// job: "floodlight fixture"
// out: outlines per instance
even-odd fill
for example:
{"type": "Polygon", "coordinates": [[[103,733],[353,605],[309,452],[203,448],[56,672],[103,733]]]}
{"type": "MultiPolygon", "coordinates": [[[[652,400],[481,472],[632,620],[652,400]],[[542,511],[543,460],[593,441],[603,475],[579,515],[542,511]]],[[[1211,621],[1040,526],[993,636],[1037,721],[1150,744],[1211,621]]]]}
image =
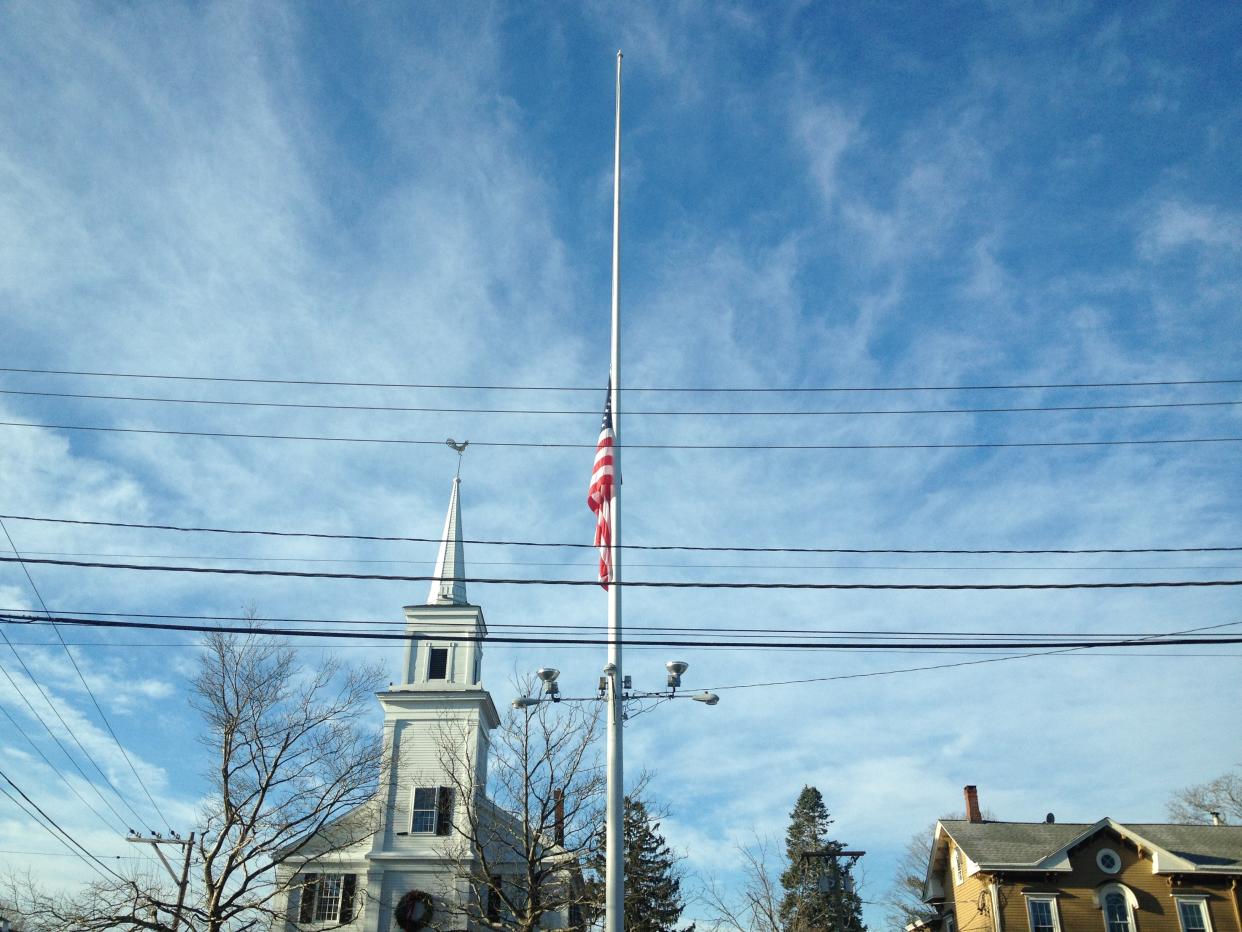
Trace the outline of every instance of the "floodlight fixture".
{"type": "Polygon", "coordinates": [[[559,689],[557,685],[557,679],[559,676],[559,670],[552,668],[540,668],[537,672],[537,677],[544,683],[546,692],[550,695],[554,697],[559,693],[559,689]]]}
{"type": "Polygon", "coordinates": [[[615,663],[610,661],[603,668],[602,672],[606,675],[610,676],[617,672],[617,667],[615,663]]]}
{"type": "Polygon", "coordinates": [[[668,674],[667,685],[671,688],[678,688],[681,684],[681,675],[687,671],[689,665],[687,662],[671,660],[665,663],[668,674]]]}

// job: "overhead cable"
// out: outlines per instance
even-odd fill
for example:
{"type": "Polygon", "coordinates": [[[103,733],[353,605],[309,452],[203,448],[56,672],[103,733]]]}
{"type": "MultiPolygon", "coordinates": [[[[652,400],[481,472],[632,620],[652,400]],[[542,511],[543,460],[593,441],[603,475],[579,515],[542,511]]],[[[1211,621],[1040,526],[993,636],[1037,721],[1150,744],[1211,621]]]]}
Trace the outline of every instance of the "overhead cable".
{"type": "MultiPolygon", "coordinates": [[[[894,554],[953,555],[1034,555],[1115,554],[1138,553],[1201,553],[1242,551],[1242,546],[1153,547],[1133,548],[1094,548],[958,549],[785,547],[712,546],[676,544],[617,544],[619,548],[630,550],[669,551],[772,553],[894,554]]],[[[248,529],[76,519],[41,516],[2,514],[0,519],[45,523],[198,533],[388,542],[441,543],[441,538],[386,535],[371,535],[261,529],[248,529]]],[[[471,538],[463,540],[463,544],[525,547],[597,549],[594,544],[582,542],[541,542],[520,540],[471,538]]]]}
{"type": "MultiPolygon", "coordinates": [[[[991,642],[984,644],[969,642],[869,642],[775,641],[767,642],[658,638],[611,638],[521,637],[488,634],[484,635],[454,635],[454,640],[470,643],[537,644],[548,646],[608,646],[615,643],[625,646],[758,648],[808,650],[924,651],[950,649],[957,650],[1038,649],[1049,647],[1085,649],[1100,647],[1211,645],[1242,644],[1242,636],[1222,636],[1178,637],[1158,635],[1107,640],[1067,639],[1049,642],[1042,640],[991,642]]],[[[211,633],[257,634],[284,637],[377,640],[408,640],[410,636],[407,632],[347,631],[320,629],[190,624],[100,619],[58,615],[55,624],[93,628],[159,630],[211,633]]],[[[41,616],[3,612],[0,621],[18,624],[38,623],[41,616]]]]}
{"type": "MultiPolygon", "coordinates": [[[[1242,400],[1214,400],[1216,401],[1168,402],[955,408],[776,410],[626,410],[627,417],[666,416],[733,417],[932,415],[1102,411],[1221,407],[1242,405],[1242,400]]],[[[433,413],[556,416],[599,416],[599,411],[582,409],[550,409],[478,407],[409,406],[182,398],[6,389],[0,389],[0,394],[30,397],[45,397],[186,405],[285,409],[404,413],[433,413]]]]}
{"type": "MultiPolygon", "coordinates": [[[[113,728],[68,646],[64,644],[64,650],[85,691],[91,700],[101,721],[125,760],[134,776],[160,820],[171,830],[171,826],[159,807],[113,728]]],[[[4,522],[1,518],[0,525],[15,555],[11,558],[5,558],[6,562],[18,562],[21,566],[28,582],[45,614],[51,618],[43,597],[4,522]]],[[[53,624],[53,629],[59,638],[59,629],[53,624]]]]}
{"type": "MultiPolygon", "coordinates": [[[[1160,633],[1147,631],[1104,631],[1091,634],[1076,631],[984,630],[953,629],[799,628],[769,628],[714,625],[710,627],[637,624],[627,624],[625,630],[667,634],[685,633],[770,635],[791,634],[805,636],[834,637],[864,636],[876,638],[923,637],[942,637],[984,639],[1011,638],[1062,638],[1067,637],[1140,638],[1160,633]]],[[[74,617],[177,620],[338,626],[342,625],[382,627],[409,625],[407,619],[303,617],[133,612],[101,612],[78,609],[61,609],[56,614],[74,617]]],[[[510,623],[489,622],[488,630],[543,631],[588,631],[600,626],[569,623],[525,622],[510,623]]],[[[418,621],[420,629],[434,632],[440,628],[456,630],[459,626],[449,621],[438,622],[433,618],[418,621]]],[[[23,608],[0,608],[0,615],[38,619],[23,608]]]]}
{"type": "MultiPolygon", "coordinates": [[[[929,443],[831,444],[700,444],[674,443],[626,443],[625,449],[638,450],[841,451],[1042,448],[1073,448],[1238,443],[1242,437],[1112,439],[1102,440],[929,443]]],[[[204,431],[0,421],[0,426],[18,428],[210,438],[428,446],[443,446],[443,440],[398,438],[204,431]]],[[[471,441],[472,446],[495,448],[552,449],[593,449],[595,444],[578,442],[529,441],[471,441]]]]}
{"type": "MultiPolygon", "coordinates": [[[[1234,580],[1193,580],[1045,583],[822,583],[792,582],[647,581],[621,580],[610,584],[632,588],[796,590],[865,590],[976,591],[1185,588],[1242,586],[1242,579],[1234,580]]],[[[26,558],[27,563],[85,568],[154,572],[367,581],[416,582],[442,582],[440,576],[354,573],[338,573],[251,568],[119,563],[38,558],[26,558]]],[[[597,580],[467,577],[454,579],[467,584],[579,587],[600,585],[597,580]]],[[[22,562],[15,557],[0,557],[0,563],[22,562]]]]}
{"type": "MultiPolygon", "coordinates": [[[[1003,569],[1008,572],[1090,572],[1094,571],[1147,572],[1154,570],[1218,571],[1242,570],[1242,565],[1198,564],[1113,566],[1089,565],[1014,566],[956,565],[914,566],[895,564],[697,563],[641,562],[627,561],[627,568],[699,569],[814,570],[829,570],[855,572],[888,571],[911,572],[992,571],[1003,569]]],[[[432,560],[307,557],[278,557],[262,555],[182,554],[119,552],[44,551],[24,550],[24,556],[161,560],[174,560],[178,559],[215,562],[301,563],[306,564],[427,566],[434,564],[432,560]]],[[[471,559],[471,566],[593,567],[595,563],[555,561],[492,561],[471,559]]]]}
{"type": "MultiPolygon", "coordinates": [[[[886,670],[824,676],[781,681],[760,682],[710,687],[709,691],[717,691],[799,685],[931,671],[944,669],[1074,653],[1085,649],[1078,647],[1067,647],[1058,649],[922,666],[886,670]]],[[[1184,635],[1242,625],[1242,620],[1184,629],[1171,634],[1184,635]]]]}
{"type": "MultiPolygon", "coordinates": [[[[629,393],[645,392],[688,393],[804,393],[1021,390],[1086,389],[1242,384],[1242,378],[1218,379],[1177,379],[1133,381],[951,385],[879,386],[698,387],[676,386],[636,386],[617,390],[629,393]]],[[[0,367],[0,372],[35,374],[174,381],[382,388],[468,390],[599,392],[601,386],[579,386],[374,382],[314,379],[207,376],[8,367],[0,367]]]]}
{"type": "MultiPolygon", "coordinates": [[[[90,866],[98,865],[100,869],[121,882],[127,881],[89,851],[45,812],[19,787],[1,770],[0,777],[31,807],[48,823],[39,822],[38,818],[34,821],[73,851],[75,847],[81,853],[80,857],[90,866]]],[[[0,786],[0,791],[17,805],[24,809],[8,791],[0,786]]],[[[29,810],[25,810],[29,816],[29,810]]]]}

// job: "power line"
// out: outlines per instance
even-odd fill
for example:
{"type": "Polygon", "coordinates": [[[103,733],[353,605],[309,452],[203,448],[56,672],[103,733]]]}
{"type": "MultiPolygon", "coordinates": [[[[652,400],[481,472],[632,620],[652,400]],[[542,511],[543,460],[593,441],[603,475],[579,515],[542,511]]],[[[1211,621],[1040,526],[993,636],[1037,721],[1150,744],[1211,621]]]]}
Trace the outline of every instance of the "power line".
{"type": "MultiPolygon", "coordinates": [[[[0,394],[19,396],[187,405],[309,410],[331,410],[365,412],[561,416],[599,416],[599,411],[580,409],[554,409],[378,405],[185,398],[5,389],[0,389],[0,394]]],[[[1186,402],[1168,402],[955,408],[774,410],[627,410],[626,417],[697,416],[735,417],[933,415],[1101,411],[1220,407],[1242,405],[1242,399],[1186,402]]]]}
{"type": "MultiPolygon", "coordinates": [[[[1082,555],[1160,553],[1209,553],[1242,551],[1242,546],[1159,547],[1135,548],[979,549],[847,548],[808,547],[769,547],[619,544],[621,548],[629,550],[664,551],[776,553],[889,554],[912,555],[1082,555]]],[[[0,519],[45,523],[198,533],[386,542],[441,543],[441,538],[230,528],[92,520],[9,514],[2,514],[0,519]]],[[[597,549],[593,543],[540,542],[519,540],[471,538],[463,540],[463,544],[525,547],[597,549]]]]}
{"type": "MultiPolygon", "coordinates": [[[[989,591],[1038,590],[1188,588],[1242,586],[1240,580],[1182,580],[1160,581],[1042,583],[817,583],[795,582],[731,582],[623,580],[611,584],[634,588],[797,590],[989,591]]],[[[356,573],[337,573],[249,568],[117,563],[39,558],[27,558],[26,563],[87,568],[155,572],[366,581],[415,582],[440,582],[439,576],[356,573]]],[[[466,577],[459,581],[469,584],[484,584],[581,587],[601,585],[596,580],[466,577]]],[[[18,557],[0,557],[0,562],[22,562],[18,557]]]]}
{"type": "MultiPolygon", "coordinates": [[[[984,639],[1015,638],[1062,638],[1066,637],[1141,638],[1154,635],[1149,631],[1111,631],[1090,635],[1072,631],[916,629],[832,628],[825,629],[740,627],[719,625],[708,628],[688,626],[626,624],[626,630],[665,633],[682,633],[687,632],[771,635],[780,634],[810,635],[839,637],[860,635],[872,637],[952,637],[984,639]]],[[[57,614],[74,617],[208,621],[261,622],[278,624],[327,625],[406,626],[407,620],[305,617],[125,612],[100,612],[65,609],[57,614]]],[[[519,623],[489,623],[488,628],[523,631],[582,631],[604,626],[567,623],[523,622],[519,623]]],[[[22,608],[0,608],[0,615],[31,619],[34,624],[47,624],[22,608]]],[[[421,621],[419,626],[434,631],[437,627],[456,628],[451,622],[421,621]]]]}
{"type": "MultiPolygon", "coordinates": [[[[1021,390],[1123,388],[1242,384],[1242,378],[1234,379],[1161,380],[1065,383],[1028,383],[959,385],[883,386],[717,387],[626,387],[620,390],[629,393],[649,392],[682,393],[808,393],[1021,390]]],[[[501,385],[433,383],[366,382],[337,380],[207,376],[8,367],[0,367],[0,372],[91,377],[247,384],[309,385],[320,386],[417,389],[531,391],[583,392],[601,393],[601,386],[501,385]]]]}
{"type": "MultiPolygon", "coordinates": [[[[1070,647],[1059,649],[1012,655],[905,668],[825,676],[792,680],[764,682],[710,687],[708,691],[717,691],[806,684],[923,672],[960,667],[1078,652],[1084,648],[1070,647]]],[[[1236,621],[1187,629],[1173,634],[1187,634],[1241,625],[1242,621],[1236,621]]]]}
{"type": "MultiPolygon", "coordinates": [[[[109,831],[124,831],[124,825],[119,823],[111,823],[82,796],[63,773],[44,753],[4,705],[0,705],[0,710],[14,727],[30,745],[39,756],[88,810],[92,812],[109,831]]],[[[5,675],[11,685],[16,689],[16,685],[6,671],[5,675]]],[[[120,815],[113,809],[113,814],[120,820],[120,815]]]]}
{"type": "MultiPolygon", "coordinates": [[[[1103,567],[1092,565],[1085,567],[1065,567],[1059,564],[1052,567],[986,567],[982,565],[954,565],[950,567],[912,567],[891,563],[639,563],[628,560],[626,567],[652,569],[827,569],[869,572],[873,570],[893,570],[904,573],[952,573],[961,570],[979,570],[983,572],[999,569],[1012,573],[1054,573],[1127,572],[1174,569],[1214,572],[1242,569],[1242,565],[1200,564],[1191,563],[1148,565],[1137,567],[1103,567]]],[[[250,560],[257,563],[329,563],[351,565],[400,565],[404,567],[428,567],[434,560],[365,559],[358,557],[265,557],[257,554],[249,554],[238,557],[222,554],[88,552],[74,551],[24,551],[25,557],[105,557],[116,559],[172,560],[179,559],[234,563],[250,560]]],[[[471,567],[594,567],[595,563],[570,563],[547,560],[472,560],[471,567]]]]}
{"type": "MultiPolygon", "coordinates": [[[[1089,634],[1073,631],[922,629],[825,628],[808,630],[804,628],[764,628],[715,625],[709,628],[685,626],[629,624],[625,630],[667,634],[694,633],[767,636],[784,634],[824,637],[868,636],[873,638],[940,637],[983,639],[1092,637],[1116,639],[1141,638],[1153,635],[1151,631],[1112,631],[1089,634]]],[[[261,623],[288,625],[306,625],[390,627],[407,626],[407,620],[304,617],[125,612],[95,612],[84,610],[62,610],[57,614],[72,617],[174,620],[261,623]]],[[[590,631],[604,626],[567,623],[522,622],[518,623],[489,623],[489,629],[525,632],[540,631],[590,631]]],[[[31,624],[42,625],[50,623],[22,608],[0,608],[0,615],[32,620],[31,624]]],[[[456,630],[455,624],[430,619],[420,622],[420,628],[433,631],[440,627],[456,630]]]]}
{"type": "MultiPolygon", "coordinates": [[[[0,637],[10,649],[29,679],[84,757],[91,764],[107,786],[122,804],[139,823],[143,820],[109,779],[96,760],[84,746],[74,730],[70,727],[4,631],[0,628],[0,637]]],[[[4,666],[0,664],[0,670],[37,720],[42,724],[57,745],[104,803],[121,821],[125,821],[80,766],[36,709],[24,692],[19,689],[4,666]]]]}
{"type": "MultiPolygon", "coordinates": [[[[30,805],[48,824],[41,822],[36,818],[36,822],[72,851],[74,847],[81,851],[84,862],[91,866],[95,865],[118,880],[125,882],[123,878],[100,860],[83,846],[40,808],[34,801],[1,770],[0,777],[30,805]]],[[[29,815],[31,814],[6,790],[0,786],[0,791],[29,815]]]]}
{"type": "MultiPolygon", "coordinates": [[[[1089,640],[1078,639],[992,642],[985,644],[964,641],[960,642],[866,642],[777,641],[767,642],[714,640],[621,638],[614,641],[608,638],[584,638],[518,637],[489,635],[454,635],[455,640],[466,642],[519,644],[608,646],[613,643],[630,646],[750,648],[769,648],[807,650],[825,650],[926,651],[942,649],[964,650],[1039,649],[1050,647],[1084,649],[1103,647],[1157,646],[1242,644],[1242,637],[1175,637],[1156,634],[1136,639],[1089,640]]],[[[128,628],[206,633],[251,633],[283,637],[312,637],[333,639],[408,640],[408,633],[290,628],[246,627],[219,625],[176,625],[168,623],[108,620],[57,615],[55,624],[110,629],[128,628]]],[[[0,613],[0,620],[20,624],[38,621],[40,616],[0,613]]]]}
{"type": "MultiPolygon", "coordinates": [[[[1242,437],[1111,439],[1106,440],[931,443],[845,444],[745,444],[626,443],[623,448],[631,450],[841,451],[1047,448],[1073,448],[1236,443],[1242,441],[1242,437]]],[[[211,438],[427,446],[443,446],[443,440],[432,440],[386,437],[375,438],[322,435],[306,435],[134,428],[0,421],[0,426],[56,430],[211,438]]],[[[477,447],[539,449],[593,449],[595,444],[576,442],[527,441],[469,441],[477,447]]]]}
{"type": "MultiPolygon", "coordinates": [[[[67,644],[64,650],[106,729],[124,758],[138,783],[158,816],[165,824],[166,828],[170,828],[170,824],[160,809],[116,733],[88,683],[67,644]]],[[[18,562],[22,567],[24,573],[44,612],[51,619],[51,614],[30,572],[4,522],[0,518],[0,525],[15,555],[13,558],[5,558],[6,562],[18,562]]],[[[52,628],[60,639],[60,631],[53,622],[52,628]]]]}

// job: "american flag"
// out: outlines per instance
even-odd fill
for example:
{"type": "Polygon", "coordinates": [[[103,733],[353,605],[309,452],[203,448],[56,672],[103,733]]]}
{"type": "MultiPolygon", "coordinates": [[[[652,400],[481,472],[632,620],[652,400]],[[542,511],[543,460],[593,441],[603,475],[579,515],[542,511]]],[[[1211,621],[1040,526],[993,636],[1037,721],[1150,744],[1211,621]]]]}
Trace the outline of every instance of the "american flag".
{"type": "Polygon", "coordinates": [[[601,585],[607,590],[611,575],[612,506],[614,499],[614,429],[612,416],[611,391],[609,387],[603,414],[602,426],[597,445],[587,503],[597,519],[595,537],[595,545],[600,551],[599,569],[601,585]]]}

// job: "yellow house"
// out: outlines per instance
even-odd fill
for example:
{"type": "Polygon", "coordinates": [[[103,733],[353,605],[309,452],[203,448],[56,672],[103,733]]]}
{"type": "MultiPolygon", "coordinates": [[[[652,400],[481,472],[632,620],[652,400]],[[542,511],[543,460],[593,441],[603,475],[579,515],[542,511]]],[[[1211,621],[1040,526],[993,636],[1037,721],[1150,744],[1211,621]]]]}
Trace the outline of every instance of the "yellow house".
{"type": "Polygon", "coordinates": [[[1051,815],[1039,824],[984,820],[974,785],[965,787],[967,818],[937,822],[924,888],[924,900],[938,911],[937,918],[907,925],[908,932],[1222,932],[1242,932],[1242,826],[1218,824],[1182,824],[1120,823],[1106,817],[1093,824],[1056,823],[1051,815]]]}

